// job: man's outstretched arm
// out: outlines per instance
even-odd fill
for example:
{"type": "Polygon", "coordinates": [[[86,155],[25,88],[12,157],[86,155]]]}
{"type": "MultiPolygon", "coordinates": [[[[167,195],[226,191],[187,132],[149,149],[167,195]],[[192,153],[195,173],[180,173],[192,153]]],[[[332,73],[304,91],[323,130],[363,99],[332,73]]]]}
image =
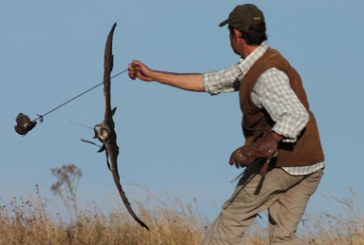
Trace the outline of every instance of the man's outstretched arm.
{"type": "Polygon", "coordinates": [[[174,73],[155,70],[151,69],[140,61],[133,61],[128,68],[128,73],[130,78],[134,80],[137,78],[141,80],[149,82],[154,81],[158,82],[178,88],[190,91],[203,92],[205,91],[203,84],[202,74],[198,73],[191,73],[186,74],[182,73],[174,73]]]}

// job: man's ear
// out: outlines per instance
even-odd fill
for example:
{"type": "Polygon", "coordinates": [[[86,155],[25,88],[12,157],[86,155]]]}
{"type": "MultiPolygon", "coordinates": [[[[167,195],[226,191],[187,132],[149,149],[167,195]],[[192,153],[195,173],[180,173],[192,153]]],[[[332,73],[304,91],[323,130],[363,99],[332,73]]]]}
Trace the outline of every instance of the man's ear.
{"type": "Polygon", "coordinates": [[[235,37],[240,38],[238,37],[242,37],[242,32],[239,30],[235,28],[232,28],[232,29],[234,36],[235,37]]]}

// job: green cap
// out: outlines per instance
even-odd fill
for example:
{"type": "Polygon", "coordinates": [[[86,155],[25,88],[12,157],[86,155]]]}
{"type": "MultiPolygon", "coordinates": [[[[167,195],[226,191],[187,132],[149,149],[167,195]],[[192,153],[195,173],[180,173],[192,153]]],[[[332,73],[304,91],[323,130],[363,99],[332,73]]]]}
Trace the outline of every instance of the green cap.
{"type": "Polygon", "coordinates": [[[234,9],[229,15],[228,19],[227,19],[219,24],[220,27],[224,26],[228,24],[237,29],[241,31],[243,31],[247,32],[249,28],[250,25],[256,22],[264,21],[264,17],[263,13],[258,7],[253,4],[242,4],[244,5],[239,5],[234,8],[234,9]]]}

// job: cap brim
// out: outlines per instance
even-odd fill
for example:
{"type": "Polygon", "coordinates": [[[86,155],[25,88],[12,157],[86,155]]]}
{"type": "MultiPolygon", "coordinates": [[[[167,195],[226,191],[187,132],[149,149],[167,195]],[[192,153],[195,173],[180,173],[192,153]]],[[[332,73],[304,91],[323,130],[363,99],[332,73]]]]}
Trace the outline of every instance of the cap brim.
{"type": "Polygon", "coordinates": [[[220,23],[219,26],[220,27],[222,27],[226,25],[226,23],[227,25],[229,21],[227,18],[226,20],[220,23]]]}

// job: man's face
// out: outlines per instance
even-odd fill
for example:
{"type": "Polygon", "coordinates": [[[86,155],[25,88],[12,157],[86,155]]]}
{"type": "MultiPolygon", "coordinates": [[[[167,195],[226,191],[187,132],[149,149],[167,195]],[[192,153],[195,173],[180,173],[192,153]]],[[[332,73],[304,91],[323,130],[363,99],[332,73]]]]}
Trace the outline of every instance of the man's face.
{"type": "Polygon", "coordinates": [[[239,51],[241,48],[242,35],[240,31],[236,29],[231,26],[228,27],[229,31],[229,35],[231,46],[235,54],[236,53],[237,55],[241,55],[239,51]]]}

